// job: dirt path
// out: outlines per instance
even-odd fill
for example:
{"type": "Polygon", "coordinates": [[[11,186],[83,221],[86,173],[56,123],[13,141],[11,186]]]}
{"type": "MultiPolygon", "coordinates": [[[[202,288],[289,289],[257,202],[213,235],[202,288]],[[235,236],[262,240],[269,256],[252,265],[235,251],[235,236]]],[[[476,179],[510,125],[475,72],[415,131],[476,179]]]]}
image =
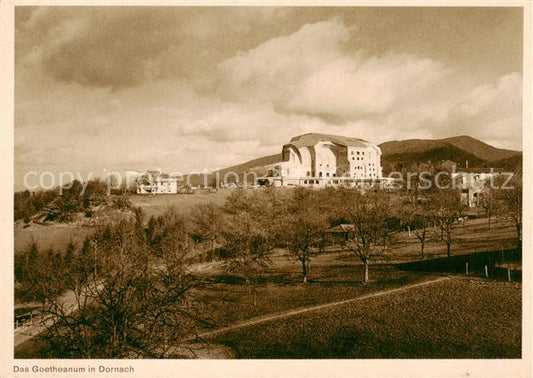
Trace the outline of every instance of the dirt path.
{"type": "Polygon", "coordinates": [[[285,318],[304,313],[342,305],[359,301],[370,298],[382,296],[404,291],[444,281],[450,279],[450,275],[432,280],[409,285],[393,289],[377,292],[346,300],[336,302],[332,302],[320,305],[292,310],[274,314],[267,315],[250,319],[231,326],[199,334],[198,338],[204,339],[233,330],[249,326],[263,323],[285,318]]]}

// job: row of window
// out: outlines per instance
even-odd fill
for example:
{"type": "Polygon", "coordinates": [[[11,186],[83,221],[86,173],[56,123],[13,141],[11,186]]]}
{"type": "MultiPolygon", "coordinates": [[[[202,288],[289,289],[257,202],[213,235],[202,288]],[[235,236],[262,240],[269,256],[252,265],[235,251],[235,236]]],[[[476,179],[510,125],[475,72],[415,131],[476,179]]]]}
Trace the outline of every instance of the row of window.
{"type": "MultiPolygon", "coordinates": [[[[366,175],[369,177],[375,177],[377,176],[376,173],[372,172],[366,172],[366,175]]],[[[354,177],[358,175],[363,176],[365,176],[365,172],[360,173],[354,172],[353,175],[354,177]]],[[[318,176],[320,177],[324,177],[324,173],[322,172],[318,172],[318,176]]],[[[311,175],[310,171],[306,172],[306,176],[308,177],[312,176],[311,175]]],[[[325,177],[330,177],[330,173],[328,172],[326,172],[325,177]]],[[[337,177],[337,176],[334,172],[333,174],[332,172],[331,177],[337,177]]],[[[375,171],[375,169],[372,170],[375,171]]]]}
{"type": "MultiPolygon", "coordinates": [[[[354,167],[352,168],[354,169],[364,169],[364,166],[356,166],[354,167]]],[[[372,167],[368,167],[368,170],[375,171],[376,169],[372,167]]]]}
{"type": "MultiPolygon", "coordinates": [[[[306,172],[306,176],[310,177],[312,172],[308,171],[306,172]]],[[[319,172],[319,177],[323,177],[323,172],[319,172]]],[[[326,172],[326,177],[330,177],[330,173],[328,172],[326,172]]],[[[336,177],[336,174],[334,173],[333,172],[332,177],[336,177]]]]}

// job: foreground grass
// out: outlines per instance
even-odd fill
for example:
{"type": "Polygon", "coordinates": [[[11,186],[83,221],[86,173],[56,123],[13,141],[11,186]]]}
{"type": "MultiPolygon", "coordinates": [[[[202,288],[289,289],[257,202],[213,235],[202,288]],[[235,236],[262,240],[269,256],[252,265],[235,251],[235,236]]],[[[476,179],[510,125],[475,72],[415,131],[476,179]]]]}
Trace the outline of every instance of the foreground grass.
{"type": "MultiPolygon", "coordinates": [[[[244,285],[240,276],[222,274],[210,277],[213,281],[205,290],[203,294],[214,308],[211,314],[213,322],[213,329],[228,326],[244,320],[259,316],[349,299],[363,295],[432,279],[436,276],[424,273],[409,271],[401,271],[387,265],[376,265],[372,267],[371,273],[372,281],[367,284],[361,284],[362,266],[346,265],[315,266],[312,280],[305,284],[301,282],[301,272],[283,268],[281,272],[272,271],[264,273],[259,279],[259,284],[256,288],[256,305],[253,304],[253,291],[244,285]]],[[[202,329],[198,331],[205,331],[209,329],[202,329]]]]}
{"type": "Polygon", "coordinates": [[[238,358],[388,358],[521,358],[521,284],[471,279],[454,278],[450,280],[410,290],[316,311],[258,325],[233,330],[213,337],[212,341],[230,347],[238,358]]]}

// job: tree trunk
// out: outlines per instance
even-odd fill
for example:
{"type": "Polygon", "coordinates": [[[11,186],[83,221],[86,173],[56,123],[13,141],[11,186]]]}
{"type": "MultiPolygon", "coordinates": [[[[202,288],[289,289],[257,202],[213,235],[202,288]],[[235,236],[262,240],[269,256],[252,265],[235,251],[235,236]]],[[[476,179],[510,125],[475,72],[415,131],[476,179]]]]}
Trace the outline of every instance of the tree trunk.
{"type": "Polygon", "coordinates": [[[302,262],[303,282],[306,283],[307,283],[307,267],[306,260],[305,258],[301,260],[302,262]]]}
{"type": "Polygon", "coordinates": [[[424,254],[425,240],[423,237],[420,241],[421,245],[421,257],[424,258],[425,256],[424,254]]]}
{"type": "Polygon", "coordinates": [[[257,292],[255,284],[254,283],[253,290],[253,305],[255,308],[257,301],[257,292]]]}
{"type": "Polygon", "coordinates": [[[446,243],[447,249],[447,257],[450,257],[451,253],[451,242],[447,241],[446,243]]]}
{"type": "Polygon", "coordinates": [[[407,226],[408,230],[408,236],[410,239],[411,235],[411,229],[410,225],[407,226]]]}
{"type": "Polygon", "coordinates": [[[363,273],[363,281],[364,283],[368,283],[369,281],[369,265],[367,260],[364,260],[363,263],[364,270],[363,273]]]}
{"type": "Polygon", "coordinates": [[[253,293],[252,292],[251,280],[250,279],[246,273],[245,274],[244,278],[245,280],[245,285],[249,294],[253,293]]]}

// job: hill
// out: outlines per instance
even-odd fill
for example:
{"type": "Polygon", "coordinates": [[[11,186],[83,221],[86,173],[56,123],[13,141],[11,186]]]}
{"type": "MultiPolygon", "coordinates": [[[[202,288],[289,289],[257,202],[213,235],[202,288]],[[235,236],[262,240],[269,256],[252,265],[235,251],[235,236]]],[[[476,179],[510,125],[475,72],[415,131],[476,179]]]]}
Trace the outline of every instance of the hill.
{"type": "Polygon", "coordinates": [[[382,155],[382,161],[383,173],[386,174],[394,170],[399,170],[422,164],[432,166],[439,166],[444,162],[453,162],[459,167],[464,168],[467,160],[469,167],[481,167],[487,162],[468,152],[448,144],[423,150],[419,149],[407,149],[407,152],[391,153],[382,155]]]}
{"type": "Polygon", "coordinates": [[[212,173],[217,173],[221,176],[228,172],[234,172],[240,174],[244,172],[247,172],[251,170],[257,169],[273,164],[278,163],[282,161],[282,157],[281,153],[279,154],[270,155],[251,160],[247,162],[237,165],[225,168],[220,170],[212,173]]]}
{"type": "MultiPolygon", "coordinates": [[[[236,182],[235,173],[239,176],[238,182],[243,182],[243,175],[253,172],[257,173],[257,177],[261,177],[267,174],[268,172],[267,166],[283,161],[281,153],[279,154],[270,155],[254,159],[244,163],[232,166],[215,171],[207,175],[207,181],[208,185],[216,186],[216,180],[218,175],[219,181],[223,180],[226,174],[231,172],[232,174],[227,176],[227,183],[236,182]]],[[[204,176],[194,175],[190,177],[190,181],[193,186],[199,186],[204,184],[204,176]]],[[[251,174],[250,176],[246,178],[248,183],[253,182],[251,174]]]]}
{"type": "Polygon", "coordinates": [[[494,147],[474,138],[467,136],[459,136],[443,139],[443,140],[464,151],[468,151],[474,155],[482,159],[490,162],[495,161],[508,159],[522,154],[522,152],[498,148],[494,147]]]}
{"type": "Polygon", "coordinates": [[[520,165],[522,160],[522,152],[497,148],[469,136],[458,136],[454,137],[434,140],[424,139],[414,139],[398,141],[391,141],[383,143],[379,145],[382,150],[382,166],[385,173],[414,164],[427,163],[434,165],[446,160],[454,162],[460,167],[464,168],[468,160],[468,167],[502,168],[513,169],[520,165]]]}
{"type": "Polygon", "coordinates": [[[383,143],[379,145],[382,150],[383,155],[388,155],[402,153],[415,153],[426,152],[438,148],[448,148],[452,146],[464,151],[466,151],[480,159],[487,161],[494,161],[508,159],[522,154],[523,152],[497,148],[469,136],[458,136],[454,137],[434,140],[428,139],[413,139],[397,141],[391,141],[383,143]]]}

